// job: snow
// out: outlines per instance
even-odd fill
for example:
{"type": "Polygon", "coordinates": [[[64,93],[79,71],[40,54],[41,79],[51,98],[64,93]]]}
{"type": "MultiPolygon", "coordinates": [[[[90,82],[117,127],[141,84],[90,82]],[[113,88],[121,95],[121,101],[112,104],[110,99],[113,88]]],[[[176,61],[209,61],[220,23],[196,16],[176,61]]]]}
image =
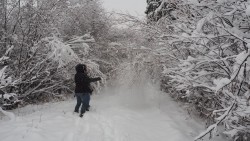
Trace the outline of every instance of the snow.
{"type": "Polygon", "coordinates": [[[115,46],[120,47],[118,46],[123,46],[121,45],[123,44],[115,42],[111,42],[110,44],[109,42],[109,45],[114,47],[115,46]]]}
{"type": "Polygon", "coordinates": [[[215,90],[217,91],[221,89],[223,87],[229,83],[230,83],[230,80],[227,78],[221,78],[219,79],[215,79],[214,82],[215,86],[216,84],[215,90]]]}
{"type": "Polygon", "coordinates": [[[86,34],[82,36],[77,36],[73,38],[66,42],[68,44],[72,44],[87,43],[94,43],[95,41],[95,39],[88,34],[86,34]]]}
{"type": "Polygon", "coordinates": [[[227,2],[227,0],[217,0],[218,3],[223,3],[227,2]]]}
{"type": "Polygon", "coordinates": [[[224,133],[231,136],[232,137],[233,137],[238,134],[238,129],[233,129],[229,131],[225,131],[224,133]]]}
{"type": "Polygon", "coordinates": [[[198,0],[187,0],[190,4],[199,5],[200,4],[198,0]]]}
{"type": "Polygon", "coordinates": [[[12,82],[12,78],[11,77],[7,77],[6,74],[7,66],[3,67],[0,71],[0,86],[1,88],[4,87],[8,85],[12,82]]]}
{"type": "Polygon", "coordinates": [[[202,28],[206,21],[206,18],[203,18],[199,21],[198,21],[197,25],[196,30],[198,33],[202,33],[202,28]]]}
{"type": "MultiPolygon", "coordinates": [[[[0,135],[1,141],[45,141],[76,141],[80,140],[89,141],[164,141],[192,141],[204,128],[202,124],[194,120],[167,95],[159,91],[152,85],[145,84],[145,87],[137,87],[129,89],[125,88],[112,88],[102,91],[101,94],[92,96],[91,105],[91,110],[85,114],[83,118],[78,117],[78,115],[72,112],[75,105],[75,100],[70,100],[62,102],[44,104],[44,105],[32,105],[13,111],[15,113],[16,117],[14,121],[9,121],[3,117],[0,121],[0,135]]],[[[220,141],[219,136],[214,139],[220,141]]]]}
{"type": "Polygon", "coordinates": [[[5,53],[5,56],[9,56],[8,55],[14,48],[13,44],[12,46],[9,47],[5,53]]]}
{"type": "Polygon", "coordinates": [[[216,121],[220,121],[224,119],[228,114],[227,110],[228,111],[229,111],[231,107],[228,108],[224,110],[227,112],[224,112],[224,114],[217,118],[215,118],[216,121]]]}
{"type": "Polygon", "coordinates": [[[241,64],[249,55],[249,53],[248,53],[244,51],[245,52],[241,52],[238,56],[237,54],[235,61],[236,59],[237,64],[241,64]]]}
{"type": "Polygon", "coordinates": [[[5,75],[5,71],[7,68],[7,66],[3,67],[0,71],[0,76],[1,80],[4,79],[5,75]]]}
{"type": "MultiPolygon", "coordinates": [[[[0,114],[1,112],[10,119],[10,122],[13,122],[15,120],[15,115],[12,113],[11,112],[7,112],[3,110],[0,106],[0,114]]],[[[0,133],[2,133],[0,132],[0,133]]],[[[0,135],[1,136],[1,134],[0,135]]]]}
{"type": "Polygon", "coordinates": [[[78,62],[79,60],[78,56],[75,53],[71,48],[70,46],[64,43],[58,38],[55,36],[51,37],[48,37],[43,40],[48,42],[48,45],[51,50],[51,51],[47,56],[48,59],[52,59],[57,62],[59,63],[59,64],[58,68],[63,67],[69,64],[70,63],[74,62],[78,62]]]}
{"type": "Polygon", "coordinates": [[[9,57],[4,56],[0,58],[0,62],[4,61],[9,59],[9,57]]]}
{"type": "Polygon", "coordinates": [[[234,35],[240,38],[241,40],[244,36],[245,37],[246,34],[239,29],[240,28],[234,27],[229,30],[233,35],[234,35]]]}
{"type": "Polygon", "coordinates": [[[246,11],[245,11],[247,16],[250,16],[250,5],[247,5],[246,11]]]}
{"type": "Polygon", "coordinates": [[[245,113],[246,114],[250,114],[250,107],[248,106],[245,110],[244,114],[245,113]]]}
{"type": "MultiPolygon", "coordinates": [[[[231,6],[231,7],[233,10],[224,14],[224,15],[229,16],[233,15],[237,10],[238,10],[236,6],[231,6]]],[[[223,3],[224,3],[224,2],[223,1],[223,3]]]]}
{"type": "Polygon", "coordinates": [[[187,4],[192,4],[198,6],[202,6],[209,5],[212,3],[206,2],[205,2],[197,0],[187,0],[187,2],[186,0],[187,4]]]}
{"type": "Polygon", "coordinates": [[[4,99],[11,99],[9,98],[14,97],[18,96],[14,93],[10,93],[2,95],[4,96],[4,99]]]}
{"type": "Polygon", "coordinates": [[[202,132],[200,135],[195,138],[195,141],[202,137],[203,136],[210,131],[216,128],[216,127],[215,123],[214,125],[209,126],[206,131],[202,132]]]}
{"type": "Polygon", "coordinates": [[[201,36],[203,32],[202,33],[202,29],[203,27],[206,22],[211,21],[211,18],[212,20],[214,16],[214,12],[211,12],[207,14],[207,16],[201,19],[197,22],[196,28],[193,32],[192,36],[195,37],[198,35],[199,36],[201,36]]]}

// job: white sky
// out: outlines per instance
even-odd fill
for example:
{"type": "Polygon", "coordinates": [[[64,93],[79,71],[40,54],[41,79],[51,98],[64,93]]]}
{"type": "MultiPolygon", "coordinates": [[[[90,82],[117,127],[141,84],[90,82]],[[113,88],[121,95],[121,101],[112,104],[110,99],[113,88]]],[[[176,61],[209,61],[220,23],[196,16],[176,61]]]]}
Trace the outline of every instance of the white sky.
{"type": "Polygon", "coordinates": [[[103,3],[104,8],[108,10],[109,11],[123,12],[127,12],[135,16],[145,16],[144,11],[145,13],[146,7],[146,0],[101,0],[103,3]]]}

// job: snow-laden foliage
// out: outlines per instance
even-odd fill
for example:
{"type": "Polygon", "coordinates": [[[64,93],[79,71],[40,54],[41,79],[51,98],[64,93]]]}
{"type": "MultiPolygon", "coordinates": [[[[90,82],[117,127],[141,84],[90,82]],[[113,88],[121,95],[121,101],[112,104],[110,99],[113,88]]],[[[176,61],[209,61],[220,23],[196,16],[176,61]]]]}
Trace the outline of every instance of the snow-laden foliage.
{"type": "Polygon", "coordinates": [[[4,55],[0,58],[0,62],[3,66],[1,70],[0,71],[0,107],[3,107],[3,109],[11,109],[16,108],[21,101],[20,101],[15,93],[6,93],[6,92],[2,90],[4,90],[9,86],[14,86],[16,83],[16,81],[12,79],[12,77],[8,75],[10,74],[6,72],[9,71],[8,66],[4,65],[9,58],[8,56],[11,51],[13,48],[13,46],[6,50],[6,51],[4,55]]]}
{"type": "Polygon", "coordinates": [[[80,57],[79,59],[76,53],[75,53],[69,45],[67,45],[61,41],[60,40],[59,38],[55,37],[48,37],[44,39],[42,39],[43,42],[47,42],[46,45],[46,46],[49,51],[47,55],[46,59],[52,59],[54,61],[59,63],[58,66],[60,68],[69,65],[69,63],[74,62],[80,62],[80,57]]]}
{"type": "Polygon", "coordinates": [[[3,67],[0,71],[0,81],[1,79],[0,84],[1,88],[5,87],[11,84],[12,82],[12,81],[11,77],[7,76],[6,73],[7,66],[3,67]]]}
{"type": "Polygon", "coordinates": [[[18,104],[22,102],[19,100],[18,101],[18,97],[17,94],[13,93],[5,93],[7,94],[2,94],[2,97],[0,99],[0,107],[1,107],[6,110],[10,110],[18,107],[18,104]]]}
{"type": "MultiPolygon", "coordinates": [[[[148,19],[155,22],[153,26],[158,29],[151,31],[155,33],[153,39],[166,45],[169,57],[174,58],[174,63],[164,65],[164,69],[163,74],[171,79],[165,83],[172,86],[171,90],[173,95],[179,99],[190,103],[201,116],[208,119],[209,126],[207,130],[197,137],[196,140],[201,139],[208,134],[214,136],[219,125],[223,125],[223,132],[238,141],[249,139],[249,98],[249,49],[250,45],[249,36],[249,7],[250,3],[246,1],[230,0],[226,1],[218,0],[213,1],[205,0],[185,0],[179,1],[163,0],[158,2],[154,8],[148,10],[148,19]],[[169,4],[174,5],[174,8],[168,7],[169,4]],[[166,13],[159,16],[160,15],[156,13],[166,13]]],[[[148,2],[148,8],[152,7],[153,2],[148,2]]]]}
{"type": "Polygon", "coordinates": [[[103,33],[108,30],[108,20],[102,8],[99,0],[41,0],[37,1],[29,0],[2,0],[0,3],[0,50],[0,70],[4,76],[1,76],[1,90],[4,94],[15,93],[20,100],[23,100],[23,104],[31,103],[35,103],[64,98],[64,94],[71,94],[74,88],[73,77],[75,71],[74,66],[78,63],[86,63],[93,76],[97,75],[105,78],[105,76],[100,70],[99,62],[95,61],[99,59],[100,55],[93,54],[99,51],[94,47],[98,44],[95,39],[101,40],[106,38],[103,33]]]}
{"type": "Polygon", "coordinates": [[[37,44],[30,48],[30,57],[26,58],[29,60],[23,62],[23,64],[18,66],[14,65],[12,66],[18,70],[14,75],[18,81],[14,88],[10,89],[18,94],[20,98],[27,102],[36,102],[46,100],[50,97],[54,97],[61,98],[60,93],[68,93],[72,91],[70,81],[72,78],[72,74],[70,70],[75,67],[73,66],[79,62],[80,62],[80,59],[69,46],[62,42],[61,40],[54,36],[48,37],[41,39],[37,44]]]}
{"type": "Polygon", "coordinates": [[[85,55],[88,55],[90,51],[90,49],[91,47],[87,44],[91,43],[95,43],[95,39],[89,34],[86,34],[82,36],[78,36],[74,37],[71,39],[67,41],[66,40],[66,44],[68,44],[80,58],[83,58],[87,56],[85,55]]]}
{"type": "MultiPolygon", "coordinates": [[[[19,100],[18,99],[17,95],[14,93],[5,93],[5,92],[1,90],[0,93],[0,107],[3,107],[3,109],[9,109],[16,108],[21,101],[19,100]]],[[[6,73],[7,67],[6,65],[5,67],[3,67],[0,71],[0,88],[3,89],[6,87],[11,86],[9,85],[14,85],[15,83],[9,75],[8,77],[6,73]]]]}
{"type": "Polygon", "coordinates": [[[61,10],[63,11],[58,11],[58,15],[54,18],[56,19],[55,24],[60,27],[61,33],[67,37],[63,37],[67,39],[68,39],[72,37],[73,36],[80,36],[87,33],[91,33],[91,34],[96,40],[100,40],[104,38],[105,38],[109,28],[109,19],[108,19],[104,10],[101,5],[101,1],[99,0],[66,0],[65,8],[61,10]]]}
{"type": "MultiPolygon", "coordinates": [[[[2,74],[1,81],[1,90],[8,93],[9,92],[18,94],[19,99],[21,99],[25,102],[30,102],[30,103],[46,101],[52,98],[62,98],[62,94],[73,93],[73,76],[75,72],[74,68],[76,64],[81,63],[85,63],[88,67],[89,71],[93,76],[97,75],[105,78],[105,76],[102,72],[99,71],[99,65],[89,59],[78,56],[78,52],[74,51],[72,46],[77,45],[76,44],[75,39],[84,47],[84,45],[89,47],[85,41],[86,40],[78,40],[83,37],[75,37],[71,41],[66,43],[62,41],[62,40],[55,36],[51,36],[42,39],[32,47],[30,49],[28,60],[23,63],[25,64],[17,66],[15,65],[10,65],[10,67],[15,68],[16,66],[16,71],[8,73],[8,75],[5,74],[6,66],[1,70],[2,74]]],[[[6,102],[9,100],[4,98],[6,102]]],[[[105,79],[104,79],[103,83],[105,83],[105,79]]],[[[7,104],[3,104],[4,107],[7,104]]]]}

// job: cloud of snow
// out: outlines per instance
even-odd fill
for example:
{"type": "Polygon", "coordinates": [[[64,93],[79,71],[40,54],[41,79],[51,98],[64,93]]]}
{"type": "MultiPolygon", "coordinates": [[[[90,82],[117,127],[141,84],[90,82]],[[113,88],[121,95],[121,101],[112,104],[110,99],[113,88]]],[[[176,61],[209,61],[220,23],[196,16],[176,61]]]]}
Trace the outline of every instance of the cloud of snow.
{"type": "Polygon", "coordinates": [[[115,85],[111,87],[106,89],[103,95],[113,95],[110,97],[108,96],[109,98],[114,100],[108,100],[114,102],[112,103],[108,102],[108,105],[113,106],[125,106],[131,108],[143,108],[155,106],[158,104],[160,92],[158,85],[154,84],[152,84],[150,80],[144,72],[139,72],[134,69],[130,63],[122,65],[121,66],[122,69],[117,73],[119,73],[116,79],[117,80],[113,80],[115,84],[115,85]]]}

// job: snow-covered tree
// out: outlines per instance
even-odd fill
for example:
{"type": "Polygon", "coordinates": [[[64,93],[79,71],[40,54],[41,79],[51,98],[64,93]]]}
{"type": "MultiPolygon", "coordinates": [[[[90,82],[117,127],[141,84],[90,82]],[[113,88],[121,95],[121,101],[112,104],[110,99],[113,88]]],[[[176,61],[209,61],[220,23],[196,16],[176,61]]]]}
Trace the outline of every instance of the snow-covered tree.
{"type": "Polygon", "coordinates": [[[197,140],[202,138],[209,133],[215,133],[217,126],[224,125],[224,133],[229,135],[236,140],[243,140],[249,138],[249,127],[247,124],[249,120],[248,108],[249,104],[249,66],[248,62],[249,54],[249,3],[248,1],[228,0],[229,1],[218,0],[214,1],[202,0],[187,0],[179,1],[163,0],[161,1],[148,1],[149,6],[147,12],[149,20],[154,21],[153,25],[158,28],[153,37],[158,41],[166,45],[168,51],[167,55],[175,58],[172,65],[165,65],[165,69],[164,74],[172,79],[167,83],[172,85],[171,91],[178,98],[195,105],[195,109],[202,117],[206,117],[211,125],[206,131],[196,138],[197,140]],[[169,4],[174,5],[168,7],[169,4]],[[152,9],[152,5],[156,5],[152,9]]]}
{"type": "Polygon", "coordinates": [[[7,66],[6,77],[10,77],[16,83],[12,83],[0,89],[6,93],[16,93],[18,97],[25,102],[33,103],[46,101],[55,98],[60,98],[61,100],[63,94],[72,93],[73,83],[74,66],[78,63],[86,63],[93,72],[93,75],[97,75],[104,77],[103,73],[99,71],[99,65],[92,59],[96,59],[100,56],[91,57],[91,53],[98,52],[95,47],[98,43],[95,41],[98,39],[106,38],[103,33],[108,29],[108,21],[103,9],[102,8],[99,0],[89,1],[91,0],[83,0],[79,1],[73,0],[5,0],[0,2],[0,25],[0,58],[0,70],[6,66],[7,66]],[[93,38],[98,37],[97,39],[93,38]]]}

